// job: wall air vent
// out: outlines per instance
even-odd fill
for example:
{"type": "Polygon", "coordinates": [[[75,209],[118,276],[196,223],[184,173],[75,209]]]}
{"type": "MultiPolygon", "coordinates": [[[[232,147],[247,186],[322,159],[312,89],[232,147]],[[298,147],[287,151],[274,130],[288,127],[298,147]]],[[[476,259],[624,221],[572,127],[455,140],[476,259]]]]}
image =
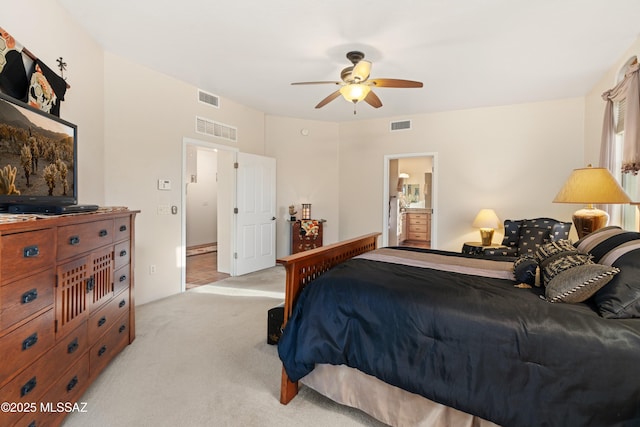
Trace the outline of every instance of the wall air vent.
{"type": "Polygon", "coordinates": [[[196,132],[202,134],[216,137],[225,139],[229,141],[237,142],[237,128],[208,119],[196,116],[196,132]]]}
{"type": "Polygon", "coordinates": [[[220,108],[220,98],[216,95],[206,92],[200,89],[198,89],[198,101],[200,102],[216,108],[220,108]]]}
{"type": "Polygon", "coordinates": [[[402,121],[390,122],[390,131],[392,132],[394,131],[411,130],[411,120],[404,120],[402,121]]]}

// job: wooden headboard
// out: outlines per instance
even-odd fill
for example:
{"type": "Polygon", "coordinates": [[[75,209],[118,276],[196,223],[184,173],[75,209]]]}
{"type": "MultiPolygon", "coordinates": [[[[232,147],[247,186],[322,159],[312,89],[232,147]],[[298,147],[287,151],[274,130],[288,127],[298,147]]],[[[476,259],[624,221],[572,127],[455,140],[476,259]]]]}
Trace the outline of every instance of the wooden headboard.
{"type": "MultiPolygon", "coordinates": [[[[283,328],[292,313],[298,297],[304,286],[334,266],[343,262],[353,257],[377,248],[377,241],[381,233],[377,232],[306,251],[277,259],[277,263],[281,264],[285,267],[286,275],[284,318],[283,328]]],[[[290,381],[283,367],[282,372],[281,394],[280,399],[281,403],[286,404],[297,394],[298,384],[290,381]]]]}

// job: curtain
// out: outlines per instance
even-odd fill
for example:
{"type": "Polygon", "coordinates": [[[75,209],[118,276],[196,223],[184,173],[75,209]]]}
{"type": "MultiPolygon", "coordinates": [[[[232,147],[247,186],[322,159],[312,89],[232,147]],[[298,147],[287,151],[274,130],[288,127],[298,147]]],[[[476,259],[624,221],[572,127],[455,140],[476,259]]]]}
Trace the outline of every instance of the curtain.
{"type": "Polygon", "coordinates": [[[608,169],[615,174],[614,168],[615,136],[616,132],[614,120],[614,102],[625,101],[625,107],[624,120],[625,126],[623,146],[622,172],[637,175],[640,170],[640,95],[639,73],[640,64],[636,61],[629,66],[624,79],[615,86],[601,95],[606,102],[600,156],[600,166],[608,169]]]}

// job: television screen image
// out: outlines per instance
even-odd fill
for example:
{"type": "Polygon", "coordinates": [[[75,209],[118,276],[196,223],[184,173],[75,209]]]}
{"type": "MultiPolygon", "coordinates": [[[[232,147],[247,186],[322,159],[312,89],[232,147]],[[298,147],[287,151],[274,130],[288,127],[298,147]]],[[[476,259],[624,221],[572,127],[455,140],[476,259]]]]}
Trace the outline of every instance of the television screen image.
{"type": "Polygon", "coordinates": [[[68,205],[77,203],[76,163],[77,159],[77,126],[55,116],[40,111],[12,98],[0,94],[0,206],[16,204],[68,205]]]}

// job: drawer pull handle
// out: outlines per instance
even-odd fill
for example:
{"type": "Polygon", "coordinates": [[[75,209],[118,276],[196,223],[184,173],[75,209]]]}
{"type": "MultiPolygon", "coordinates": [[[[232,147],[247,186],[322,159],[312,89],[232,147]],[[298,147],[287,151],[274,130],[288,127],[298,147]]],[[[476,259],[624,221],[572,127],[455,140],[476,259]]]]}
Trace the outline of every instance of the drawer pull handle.
{"type": "Polygon", "coordinates": [[[106,346],[102,346],[99,350],[97,354],[98,354],[99,357],[103,355],[106,352],[107,348],[106,346]]]}
{"type": "Polygon", "coordinates": [[[127,230],[127,226],[125,225],[121,225],[119,229],[120,232],[123,232],[127,230]]]}
{"type": "Polygon", "coordinates": [[[69,239],[69,244],[72,245],[78,245],[80,242],[80,237],[78,236],[71,236],[69,239]]]}
{"type": "Polygon", "coordinates": [[[23,250],[23,257],[26,258],[30,258],[37,257],[39,254],[39,248],[36,244],[31,246],[25,247],[23,250]]]}
{"type": "Polygon", "coordinates": [[[106,317],[102,316],[104,317],[101,317],[97,323],[98,327],[99,327],[103,326],[106,322],[106,317]]]}
{"type": "Polygon", "coordinates": [[[120,257],[123,257],[127,255],[127,251],[125,250],[121,250],[119,254],[120,257]]]}
{"type": "Polygon", "coordinates": [[[73,353],[79,348],[78,339],[76,338],[74,338],[74,340],[68,344],[67,350],[68,354],[72,354],[73,353]]]}
{"type": "Polygon", "coordinates": [[[74,376],[69,383],[68,383],[66,388],[68,392],[70,391],[77,385],[78,381],[78,377],[76,376],[74,376]]]}
{"type": "Polygon", "coordinates": [[[21,303],[23,304],[27,304],[37,299],[38,295],[37,289],[35,288],[23,293],[23,294],[21,298],[21,303]]]}
{"type": "Polygon", "coordinates": [[[25,339],[22,343],[22,351],[26,351],[27,350],[36,344],[38,340],[38,336],[37,332],[36,332],[25,339]]]}
{"type": "Polygon", "coordinates": [[[94,276],[92,276],[88,278],[86,284],[86,292],[88,293],[92,291],[94,289],[95,285],[95,281],[94,276]]]}
{"type": "Polygon", "coordinates": [[[126,328],[126,327],[124,324],[120,326],[119,329],[119,333],[122,333],[126,328]]]}
{"type": "Polygon", "coordinates": [[[123,299],[119,304],[119,308],[121,308],[125,306],[126,305],[126,301],[123,299]]]}
{"type": "Polygon", "coordinates": [[[99,235],[100,237],[104,237],[108,235],[108,233],[106,229],[103,229],[99,231],[99,235]]]}
{"type": "Polygon", "coordinates": [[[36,421],[35,420],[31,422],[28,426],[29,427],[37,427],[36,421]]]}
{"type": "Polygon", "coordinates": [[[21,387],[21,397],[23,397],[32,391],[36,387],[37,383],[36,377],[35,376],[32,378],[26,383],[21,387]]]}
{"type": "Polygon", "coordinates": [[[122,282],[126,281],[127,277],[126,275],[122,275],[119,277],[119,281],[122,282]]]}

